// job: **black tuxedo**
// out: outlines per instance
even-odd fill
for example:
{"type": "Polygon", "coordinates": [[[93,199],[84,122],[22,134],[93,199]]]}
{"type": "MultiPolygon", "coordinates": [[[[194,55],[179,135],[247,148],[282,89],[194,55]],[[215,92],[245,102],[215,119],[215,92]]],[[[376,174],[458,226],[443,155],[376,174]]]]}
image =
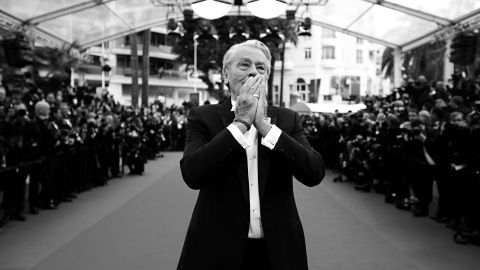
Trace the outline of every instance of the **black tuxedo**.
{"type": "MultiPolygon", "coordinates": [[[[250,217],[247,160],[245,151],[226,128],[233,120],[235,114],[231,111],[231,104],[202,106],[192,109],[188,116],[186,144],[183,158],[180,163],[183,179],[190,188],[200,190],[188,229],[183,249],[177,269],[185,270],[192,269],[240,269],[246,248],[250,217]]],[[[321,156],[308,143],[298,114],[288,109],[268,106],[268,117],[283,131],[272,151],[258,142],[258,174],[261,217],[271,268],[277,270],[284,269],[299,270],[308,269],[305,241],[303,230],[295,203],[293,189],[293,176],[306,186],[317,186],[324,177],[325,170],[321,156]]]]}

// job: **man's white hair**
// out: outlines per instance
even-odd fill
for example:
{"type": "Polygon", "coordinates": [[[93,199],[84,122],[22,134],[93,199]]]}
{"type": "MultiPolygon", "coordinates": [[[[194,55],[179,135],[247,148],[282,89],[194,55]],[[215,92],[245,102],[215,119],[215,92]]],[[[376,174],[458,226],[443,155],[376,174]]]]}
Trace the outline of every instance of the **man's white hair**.
{"type": "Polygon", "coordinates": [[[223,63],[222,74],[224,75],[226,71],[231,65],[233,61],[233,57],[234,55],[236,50],[242,47],[249,47],[259,49],[265,55],[267,59],[267,63],[266,76],[268,78],[270,74],[271,66],[271,56],[269,48],[262,42],[258,40],[252,39],[253,40],[248,40],[241,43],[236,44],[229,48],[229,49],[225,54],[223,58],[223,63]]]}

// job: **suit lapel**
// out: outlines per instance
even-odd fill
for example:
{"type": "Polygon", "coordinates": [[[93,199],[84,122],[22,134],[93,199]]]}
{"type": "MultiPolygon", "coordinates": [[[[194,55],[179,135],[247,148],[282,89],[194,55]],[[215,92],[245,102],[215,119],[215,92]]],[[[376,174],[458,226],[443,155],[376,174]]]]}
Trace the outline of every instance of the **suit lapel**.
{"type": "Polygon", "coordinates": [[[271,150],[261,144],[261,139],[259,139],[258,144],[258,175],[259,195],[260,199],[262,199],[266,184],[267,183],[269,167],[270,163],[269,152],[271,150]]]}
{"type": "MultiPolygon", "coordinates": [[[[239,179],[241,186],[242,192],[248,205],[249,205],[249,191],[248,182],[249,184],[248,175],[248,169],[246,151],[239,151],[238,162],[236,165],[236,169],[239,179]]],[[[232,105],[230,100],[223,105],[221,115],[220,115],[223,126],[225,128],[231,124],[233,120],[235,115],[233,111],[231,111],[232,105]]]]}
{"type": "Polygon", "coordinates": [[[224,127],[226,127],[231,124],[235,116],[233,111],[231,111],[232,105],[230,101],[226,102],[225,103],[222,107],[221,118],[223,126],[224,127]]]}
{"type": "Polygon", "coordinates": [[[246,152],[245,151],[241,151],[239,161],[236,167],[240,182],[242,191],[248,206],[250,201],[249,196],[249,190],[248,183],[249,185],[248,173],[248,169],[246,152]]]}

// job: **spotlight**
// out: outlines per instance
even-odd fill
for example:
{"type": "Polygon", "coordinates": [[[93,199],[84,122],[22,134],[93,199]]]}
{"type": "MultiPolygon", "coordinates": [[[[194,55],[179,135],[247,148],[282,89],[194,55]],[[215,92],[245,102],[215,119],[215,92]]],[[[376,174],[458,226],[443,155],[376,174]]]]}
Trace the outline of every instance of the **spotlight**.
{"type": "Polygon", "coordinates": [[[296,35],[301,36],[306,36],[310,37],[311,35],[310,28],[311,30],[311,19],[308,17],[306,17],[303,22],[300,22],[297,30],[298,34],[296,35]]]}
{"type": "Polygon", "coordinates": [[[168,21],[167,26],[167,36],[174,37],[181,37],[182,35],[182,33],[181,24],[176,21],[172,18],[171,17],[168,21]]]}

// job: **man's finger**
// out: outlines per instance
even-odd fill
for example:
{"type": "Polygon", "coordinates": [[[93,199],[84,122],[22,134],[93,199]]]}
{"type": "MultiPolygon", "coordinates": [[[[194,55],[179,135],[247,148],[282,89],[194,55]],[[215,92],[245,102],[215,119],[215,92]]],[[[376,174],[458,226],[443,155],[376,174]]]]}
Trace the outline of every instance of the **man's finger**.
{"type": "Polygon", "coordinates": [[[248,94],[252,95],[256,94],[259,95],[259,92],[258,91],[260,86],[262,82],[262,78],[256,76],[256,80],[257,79],[250,88],[248,94]]]}
{"type": "Polygon", "coordinates": [[[261,87],[261,93],[260,98],[262,103],[263,109],[263,115],[261,115],[265,118],[267,118],[267,104],[268,106],[267,97],[267,89],[266,82],[264,81],[262,86],[261,87]]]}
{"type": "Polygon", "coordinates": [[[248,94],[250,90],[250,88],[254,81],[254,77],[249,77],[245,82],[241,88],[240,90],[240,94],[248,94]]]}
{"type": "Polygon", "coordinates": [[[259,88],[260,88],[260,99],[266,99],[266,83],[264,79],[263,81],[259,88]]]}

